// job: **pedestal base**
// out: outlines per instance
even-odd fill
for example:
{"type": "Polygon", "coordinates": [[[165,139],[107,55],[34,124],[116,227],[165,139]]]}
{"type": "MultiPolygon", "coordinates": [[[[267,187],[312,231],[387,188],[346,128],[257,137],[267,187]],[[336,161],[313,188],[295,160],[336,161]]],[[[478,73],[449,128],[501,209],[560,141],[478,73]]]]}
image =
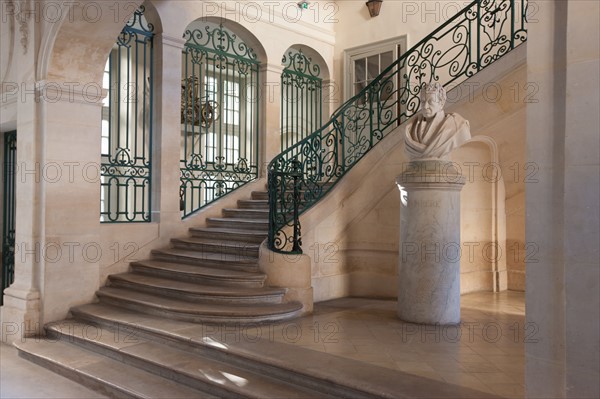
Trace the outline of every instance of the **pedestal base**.
{"type": "Polygon", "coordinates": [[[43,331],[40,321],[40,299],[39,292],[33,291],[21,290],[11,286],[4,291],[4,303],[0,310],[0,323],[2,327],[0,331],[0,338],[2,343],[7,344],[11,344],[16,341],[21,340],[28,337],[40,335],[43,331]]]}
{"type": "Polygon", "coordinates": [[[299,302],[303,304],[302,315],[306,315],[312,313],[313,309],[313,292],[311,274],[311,260],[309,256],[305,255],[289,255],[277,253],[269,250],[265,242],[261,245],[259,257],[259,267],[261,271],[267,275],[266,285],[272,287],[278,287],[287,289],[283,299],[284,302],[299,302]]]}
{"type": "Polygon", "coordinates": [[[448,161],[417,161],[410,163],[407,171],[397,178],[397,185],[408,193],[407,206],[401,210],[405,215],[405,222],[401,229],[398,293],[398,314],[401,319],[409,322],[427,324],[456,324],[460,322],[460,193],[465,180],[448,161]]]}

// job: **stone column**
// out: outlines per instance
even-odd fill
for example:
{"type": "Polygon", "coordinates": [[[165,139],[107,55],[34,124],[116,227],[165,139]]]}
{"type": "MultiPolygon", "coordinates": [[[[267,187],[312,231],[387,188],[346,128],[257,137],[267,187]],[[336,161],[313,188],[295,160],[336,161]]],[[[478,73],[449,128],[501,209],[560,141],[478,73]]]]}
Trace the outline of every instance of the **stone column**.
{"type": "Polygon", "coordinates": [[[178,235],[177,229],[181,222],[181,213],[179,207],[181,143],[181,104],[182,52],[185,45],[185,40],[162,33],[155,36],[155,57],[159,64],[155,67],[154,85],[155,95],[155,110],[153,156],[153,174],[160,177],[153,181],[153,221],[160,222],[161,226],[161,236],[168,237],[171,232],[178,235]]]}
{"type": "Polygon", "coordinates": [[[403,214],[404,224],[401,228],[401,241],[399,267],[398,315],[401,319],[409,322],[427,324],[455,324],[460,322],[460,192],[464,184],[464,178],[453,166],[451,162],[436,160],[412,161],[405,172],[397,178],[397,185],[408,193],[408,202],[403,214]]]}

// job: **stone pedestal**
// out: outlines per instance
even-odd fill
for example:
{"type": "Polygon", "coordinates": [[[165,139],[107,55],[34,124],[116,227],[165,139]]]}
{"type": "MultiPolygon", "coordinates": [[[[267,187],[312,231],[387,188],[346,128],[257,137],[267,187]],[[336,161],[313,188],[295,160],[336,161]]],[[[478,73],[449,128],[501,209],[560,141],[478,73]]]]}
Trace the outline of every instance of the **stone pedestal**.
{"type": "Polygon", "coordinates": [[[269,250],[265,240],[260,247],[259,260],[259,267],[262,272],[267,275],[267,280],[265,284],[270,287],[286,288],[286,292],[283,299],[284,303],[293,302],[299,302],[303,304],[302,315],[306,315],[312,313],[313,309],[313,293],[311,273],[311,258],[304,254],[292,255],[277,253],[269,250]]]}
{"type": "Polygon", "coordinates": [[[396,181],[401,191],[405,190],[408,194],[407,206],[401,210],[403,222],[401,228],[398,293],[398,314],[401,319],[409,322],[427,324],[456,324],[460,322],[460,192],[464,184],[464,178],[453,166],[451,162],[437,160],[413,161],[396,181]]]}

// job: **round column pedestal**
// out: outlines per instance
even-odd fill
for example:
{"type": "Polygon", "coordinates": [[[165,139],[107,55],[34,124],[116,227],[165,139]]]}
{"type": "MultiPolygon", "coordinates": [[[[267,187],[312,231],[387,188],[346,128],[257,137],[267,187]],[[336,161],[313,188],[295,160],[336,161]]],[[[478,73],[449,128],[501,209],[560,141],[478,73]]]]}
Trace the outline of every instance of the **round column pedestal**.
{"type": "Polygon", "coordinates": [[[397,180],[398,187],[408,193],[408,204],[402,210],[404,222],[401,227],[398,292],[398,314],[401,319],[410,322],[424,324],[456,324],[460,322],[460,193],[466,179],[456,169],[451,162],[438,160],[413,161],[397,180]]]}

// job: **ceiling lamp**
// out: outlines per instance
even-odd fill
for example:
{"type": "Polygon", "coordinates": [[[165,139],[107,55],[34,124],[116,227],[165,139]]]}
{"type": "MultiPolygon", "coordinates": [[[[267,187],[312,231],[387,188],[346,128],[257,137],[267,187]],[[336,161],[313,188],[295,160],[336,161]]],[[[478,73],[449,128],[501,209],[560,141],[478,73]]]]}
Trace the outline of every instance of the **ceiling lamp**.
{"type": "Polygon", "coordinates": [[[367,6],[371,17],[375,17],[379,15],[381,7],[383,0],[370,0],[366,2],[367,6]]]}

